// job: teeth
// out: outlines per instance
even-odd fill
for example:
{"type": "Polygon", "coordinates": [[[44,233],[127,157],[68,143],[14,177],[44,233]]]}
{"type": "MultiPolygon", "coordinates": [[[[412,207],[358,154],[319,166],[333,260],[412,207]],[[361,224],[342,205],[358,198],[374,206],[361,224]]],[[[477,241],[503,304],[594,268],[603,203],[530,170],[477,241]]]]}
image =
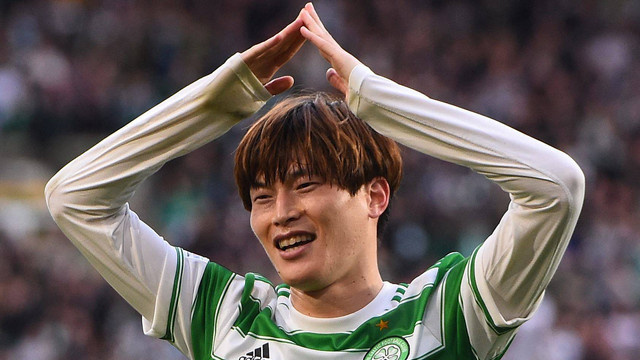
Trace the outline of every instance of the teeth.
{"type": "Polygon", "coordinates": [[[299,235],[288,238],[279,241],[278,245],[280,249],[284,249],[285,250],[298,244],[306,242],[313,240],[312,236],[308,235],[299,235]]]}

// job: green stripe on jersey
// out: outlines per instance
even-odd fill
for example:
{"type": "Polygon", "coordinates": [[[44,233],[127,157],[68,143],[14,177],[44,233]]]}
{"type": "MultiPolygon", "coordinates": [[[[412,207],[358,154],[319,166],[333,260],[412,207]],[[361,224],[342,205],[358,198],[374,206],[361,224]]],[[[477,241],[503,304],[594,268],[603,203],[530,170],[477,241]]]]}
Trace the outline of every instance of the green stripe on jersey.
{"type": "Polygon", "coordinates": [[[488,309],[480,294],[476,280],[475,268],[475,264],[476,256],[479,248],[480,247],[476,248],[471,257],[469,268],[469,277],[470,286],[474,295],[476,302],[482,310],[485,316],[487,323],[496,334],[502,335],[516,328],[517,326],[508,327],[504,326],[500,326],[496,325],[490,314],[488,309]]]}
{"type": "Polygon", "coordinates": [[[191,326],[193,350],[196,359],[210,359],[215,331],[215,322],[218,316],[220,309],[220,305],[231,283],[236,275],[227,269],[210,261],[207,265],[200,283],[194,307],[191,326]]]}
{"type": "MultiPolygon", "coordinates": [[[[461,254],[450,254],[435,265],[439,269],[433,283],[424,284],[416,296],[402,299],[397,307],[380,316],[373,317],[349,333],[322,334],[300,331],[287,332],[273,322],[273,309],[266,307],[262,307],[260,300],[253,298],[251,294],[255,277],[249,273],[245,280],[245,285],[240,306],[240,313],[232,328],[244,335],[264,340],[296,344],[309,349],[320,351],[364,351],[370,349],[372,345],[385,338],[393,336],[407,336],[412,334],[417,324],[422,322],[427,303],[431,296],[434,285],[441,281],[448,269],[459,263],[464,262],[461,254]],[[381,320],[393,325],[383,331],[376,326],[381,320]]],[[[457,304],[457,294],[459,290],[459,280],[456,286],[452,286],[456,291],[451,301],[457,304]]]]}
{"type": "Polygon", "coordinates": [[[165,333],[161,339],[166,340],[171,342],[175,342],[174,331],[175,322],[177,311],[177,306],[182,284],[182,278],[184,267],[184,256],[183,249],[175,247],[177,260],[172,292],[167,319],[167,325],[165,333]]]}
{"type": "MultiPolygon", "coordinates": [[[[248,352],[254,344],[251,339],[270,343],[273,350],[286,344],[308,349],[310,357],[315,352],[344,352],[365,353],[381,340],[396,336],[415,339],[416,331],[435,331],[440,328],[440,334],[432,333],[443,345],[432,348],[428,353],[414,354],[417,359],[432,360],[477,359],[471,346],[460,299],[460,286],[464,273],[471,264],[470,259],[465,259],[459,254],[449,254],[430,269],[434,275],[424,274],[407,287],[402,287],[403,291],[397,291],[395,295],[400,297],[396,307],[379,316],[373,317],[351,331],[343,333],[314,333],[297,329],[286,331],[274,321],[273,299],[267,304],[265,299],[257,299],[254,287],[265,290],[262,278],[253,274],[247,274],[241,283],[234,273],[214,263],[209,263],[202,278],[194,306],[191,331],[195,359],[218,359],[222,354],[214,355],[213,343],[215,338],[217,320],[222,311],[238,311],[238,315],[230,329],[222,329],[220,336],[230,336],[238,341],[249,340],[248,352]],[[233,281],[234,294],[240,295],[240,303],[228,304],[234,309],[221,309],[220,305],[229,291],[233,281]],[[431,301],[437,293],[441,311],[440,316],[426,315],[427,307],[433,309],[431,301]],[[421,323],[425,321],[439,321],[438,326],[428,326],[421,323]],[[384,330],[377,324],[385,324],[384,330]],[[406,295],[400,296],[404,291],[406,295]]],[[[286,296],[290,291],[287,286],[271,287],[272,295],[286,296]]]]}
{"type": "Polygon", "coordinates": [[[471,346],[462,308],[459,298],[460,292],[460,286],[464,272],[469,259],[465,259],[451,268],[446,277],[442,293],[442,314],[441,318],[443,331],[443,347],[447,350],[431,354],[426,354],[418,359],[448,360],[467,359],[476,359],[471,346]]]}

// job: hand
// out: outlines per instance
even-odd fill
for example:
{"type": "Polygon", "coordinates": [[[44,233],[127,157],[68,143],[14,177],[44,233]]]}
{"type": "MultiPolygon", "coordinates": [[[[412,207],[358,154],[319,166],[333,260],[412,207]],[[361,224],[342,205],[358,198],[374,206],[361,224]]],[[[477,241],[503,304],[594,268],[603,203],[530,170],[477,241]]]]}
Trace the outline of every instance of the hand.
{"type": "Polygon", "coordinates": [[[301,12],[299,18],[303,20],[303,25],[300,29],[300,33],[317,47],[321,55],[331,64],[332,68],[328,69],[326,75],[327,79],[331,85],[346,96],[348,96],[348,82],[350,74],[354,67],[361,62],[342,48],[333,38],[325,28],[311,3],[307,3],[301,12]]]}
{"type": "Polygon", "coordinates": [[[242,59],[253,73],[271,94],[275,95],[285,91],[293,86],[294,80],[292,76],[284,76],[271,80],[274,74],[287,62],[294,56],[306,40],[300,33],[300,28],[303,23],[299,16],[294,21],[274,36],[263,42],[255,45],[240,54],[242,59]]]}

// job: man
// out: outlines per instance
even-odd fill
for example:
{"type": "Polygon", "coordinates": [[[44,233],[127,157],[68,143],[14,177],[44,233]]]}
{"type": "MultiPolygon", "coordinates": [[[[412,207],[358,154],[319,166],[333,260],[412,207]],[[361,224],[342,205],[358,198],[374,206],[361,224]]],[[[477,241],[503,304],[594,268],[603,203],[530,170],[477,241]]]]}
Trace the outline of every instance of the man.
{"type": "Polygon", "coordinates": [[[272,38],[230,58],[222,67],[161,103],[68,164],[47,184],[46,195],[50,212],[63,231],[113,287],[142,315],[145,334],[168,340],[191,359],[500,359],[521,324],[533,315],[570,239],[583,202],[584,178],[578,166],[567,155],[491,119],[433,100],[373,73],[334,41],[323,25],[311,4],[307,4],[296,20],[272,38]],[[327,73],[328,82],[346,96],[347,103],[320,95],[286,99],[254,124],[237,149],[235,174],[243,204],[251,213],[251,227],[285,283],[275,288],[257,274],[241,276],[203,258],[172,246],[137,218],[126,204],[139,183],[166,163],[224,134],[231,126],[260,108],[270,96],[287,90],[293,83],[292,77],[271,78],[297,51],[308,39],[332,66],[327,73]],[[401,164],[395,143],[389,137],[423,153],[471,168],[495,182],[512,197],[509,208],[492,235],[467,259],[453,252],[408,284],[384,283],[377,268],[376,239],[388,213],[387,207],[401,176],[401,164]]]}

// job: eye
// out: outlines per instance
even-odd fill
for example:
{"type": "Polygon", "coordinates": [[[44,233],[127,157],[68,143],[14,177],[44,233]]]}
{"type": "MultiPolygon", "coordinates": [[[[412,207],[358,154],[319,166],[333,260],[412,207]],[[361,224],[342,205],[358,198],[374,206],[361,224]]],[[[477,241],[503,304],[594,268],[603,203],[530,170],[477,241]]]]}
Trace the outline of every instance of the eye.
{"type": "Polygon", "coordinates": [[[265,191],[254,191],[251,197],[253,203],[257,203],[266,202],[271,197],[269,193],[265,191]]]}
{"type": "Polygon", "coordinates": [[[311,190],[319,183],[312,181],[306,181],[301,183],[295,188],[298,190],[311,190]]]}
{"type": "Polygon", "coordinates": [[[270,198],[270,196],[266,195],[258,195],[253,198],[252,203],[255,205],[261,205],[266,204],[269,202],[270,198]]]}

